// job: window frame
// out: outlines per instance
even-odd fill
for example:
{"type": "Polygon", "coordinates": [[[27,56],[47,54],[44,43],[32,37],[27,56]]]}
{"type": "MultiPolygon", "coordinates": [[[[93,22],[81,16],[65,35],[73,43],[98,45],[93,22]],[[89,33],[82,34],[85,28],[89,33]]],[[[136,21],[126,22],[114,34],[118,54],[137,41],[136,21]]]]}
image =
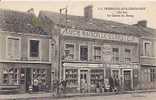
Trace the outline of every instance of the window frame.
{"type": "Polygon", "coordinates": [[[76,44],[74,43],[69,42],[65,42],[64,45],[63,55],[65,56],[65,50],[67,49],[66,46],[67,44],[75,46],[74,47],[74,50],[73,53],[74,51],[73,55],[73,59],[63,59],[66,60],[75,60],[76,54],[76,44]]]}
{"type": "Polygon", "coordinates": [[[120,48],[118,47],[113,47],[112,50],[112,62],[115,63],[119,63],[120,59],[120,48]],[[115,56],[114,57],[113,49],[118,49],[118,56],[115,56]],[[116,59],[118,57],[118,62],[116,59]],[[115,61],[114,59],[115,57],[115,61]]]}
{"type": "Polygon", "coordinates": [[[28,59],[31,60],[41,60],[41,51],[42,53],[41,46],[41,39],[35,38],[29,38],[28,41],[28,59]],[[39,52],[38,57],[31,57],[30,54],[30,41],[32,40],[39,41],[39,52]]]}
{"type": "Polygon", "coordinates": [[[89,61],[89,50],[88,51],[87,58],[87,60],[81,60],[81,46],[86,46],[88,48],[86,49],[89,49],[89,47],[87,44],[80,44],[79,47],[79,60],[82,61],[89,61]]]}
{"type": "Polygon", "coordinates": [[[93,45],[93,60],[96,61],[102,61],[102,46],[100,45],[93,45]],[[99,60],[95,59],[95,56],[98,56],[96,55],[95,54],[95,47],[97,47],[101,49],[100,54],[100,59],[99,60]]]}
{"type": "MultiPolygon", "coordinates": [[[[148,55],[146,53],[145,47],[145,43],[149,43],[150,45],[150,49],[152,49],[152,41],[148,40],[143,40],[143,56],[147,57],[151,57],[152,55],[152,53],[151,53],[148,55]]],[[[152,52],[152,50],[150,50],[151,52],[152,52]]]]}
{"type": "Polygon", "coordinates": [[[21,56],[21,37],[17,36],[7,36],[6,39],[6,58],[9,59],[16,60],[20,60],[21,56]],[[8,52],[8,42],[9,38],[16,39],[20,40],[19,41],[19,57],[12,57],[14,58],[9,57],[8,52]]]}
{"type": "Polygon", "coordinates": [[[124,62],[127,63],[131,63],[132,61],[132,49],[130,48],[124,48],[124,62]],[[130,55],[126,55],[126,49],[129,50],[130,50],[130,55]],[[130,59],[130,61],[126,61],[126,59],[130,59]]]}

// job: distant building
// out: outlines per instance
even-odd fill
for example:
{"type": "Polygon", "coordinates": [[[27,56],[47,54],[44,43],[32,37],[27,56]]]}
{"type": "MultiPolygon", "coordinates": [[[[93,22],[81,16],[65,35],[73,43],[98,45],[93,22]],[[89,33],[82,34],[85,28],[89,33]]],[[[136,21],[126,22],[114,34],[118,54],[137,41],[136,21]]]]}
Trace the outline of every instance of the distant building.
{"type": "Polygon", "coordinates": [[[52,12],[44,11],[40,11],[39,18],[48,26],[44,26],[45,28],[53,33],[52,36],[56,42],[56,54],[55,58],[58,59],[54,66],[55,70],[59,70],[58,78],[67,80],[67,87],[68,91],[77,92],[81,91],[82,85],[82,79],[86,83],[85,90],[91,92],[95,90],[97,84],[103,85],[105,80],[111,77],[114,78],[118,78],[122,89],[125,90],[131,90],[137,87],[139,82],[139,76],[140,64],[139,59],[140,35],[142,35],[142,31],[135,26],[105,20],[93,18],[92,13],[92,6],[89,6],[84,9],[84,16],[80,16],[68,15],[62,14],[52,12]],[[51,22],[51,25],[47,24],[51,22]]]}
{"type": "Polygon", "coordinates": [[[20,92],[21,91],[27,92],[29,90],[29,86],[34,85],[34,80],[37,79],[39,87],[39,91],[46,91],[50,89],[51,73],[51,58],[50,60],[51,55],[50,54],[51,50],[49,50],[51,46],[51,39],[49,35],[40,27],[38,18],[33,14],[31,13],[25,12],[21,12],[9,10],[5,10],[1,9],[0,12],[0,91],[6,91],[3,89],[15,89],[19,88],[20,92]]]}

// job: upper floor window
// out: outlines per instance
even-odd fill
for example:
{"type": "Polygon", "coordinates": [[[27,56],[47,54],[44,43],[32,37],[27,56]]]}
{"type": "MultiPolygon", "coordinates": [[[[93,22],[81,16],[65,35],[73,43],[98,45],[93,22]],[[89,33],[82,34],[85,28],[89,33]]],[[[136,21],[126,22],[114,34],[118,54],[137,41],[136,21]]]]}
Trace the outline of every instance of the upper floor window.
{"type": "Polygon", "coordinates": [[[97,61],[101,60],[101,47],[94,46],[94,60],[98,60],[97,61]]]}
{"type": "Polygon", "coordinates": [[[67,60],[71,59],[69,60],[74,59],[74,44],[65,44],[64,55],[64,59],[69,59],[67,60]]]}
{"type": "Polygon", "coordinates": [[[151,56],[151,46],[152,46],[150,41],[145,41],[143,45],[144,55],[145,56],[151,56]]]}
{"type": "Polygon", "coordinates": [[[32,57],[39,57],[39,42],[40,44],[39,40],[30,40],[30,48],[29,52],[30,50],[29,56],[32,57]]]}
{"type": "Polygon", "coordinates": [[[84,61],[88,60],[88,46],[80,46],[80,60],[84,61]]]}
{"type": "Polygon", "coordinates": [[[126,64],[127,62],[131,62],[131,50],[129,49],[125,49],[125,60],[126,64]]]}
{"type": "Polygon", "coordinates": [[[113,55],[113,62],[119,62],[119,48],[114,48],[112,49],[113,55]]]}
{"type": "Polygon", "coordinates": [[[7,57],[10,58],[15,59],[19,59],[20,57],[20,39],[16,37],[8,37],[7,42],[7,57]]]}

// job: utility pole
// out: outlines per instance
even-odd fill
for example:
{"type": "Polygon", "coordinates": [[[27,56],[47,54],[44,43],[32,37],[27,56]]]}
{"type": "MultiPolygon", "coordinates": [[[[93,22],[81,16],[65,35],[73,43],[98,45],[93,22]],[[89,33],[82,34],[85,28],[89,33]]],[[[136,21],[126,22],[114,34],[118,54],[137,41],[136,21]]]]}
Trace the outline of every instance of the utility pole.
{"type": "Polygon", "coordinates": [[[60,30],[59,39],[59,57],[58,64],[59,62],[58,67],[58,79],[61,80],[62,78],[62,70],[63,72],[62,67],[62,50],[61,52],[62,48],[61,50],[62,46],[61,48],[62,44],[61,46],[62,42],[61,40],[62,40],[61,26],[61,24],[62,18],[61,20],[62,16],[62,11],[65,11],[65,22],[66,20],[65,27],[65,32],[67,29],[67,8],[62,8],[61,10],[60,8],[60,12],[59,25],[60,23],[59,30],[60,28],[59,32],[60,30]]]}

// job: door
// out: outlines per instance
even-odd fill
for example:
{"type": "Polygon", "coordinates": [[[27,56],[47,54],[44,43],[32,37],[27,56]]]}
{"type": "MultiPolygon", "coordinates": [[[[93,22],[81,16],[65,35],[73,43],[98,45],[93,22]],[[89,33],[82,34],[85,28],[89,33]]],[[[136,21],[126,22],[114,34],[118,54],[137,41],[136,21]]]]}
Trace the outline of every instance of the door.
{"type": "Polygon", "coordinates": [[[131,90],[132,89],[131,84],[132,80],[131,79],[131,71],[129,70],[125,70],[124,73],[124,89],[127,90],[131,90]]]}
{"type": "Polygon", "coordinates": [[[31,69],[30,68],[26,68],[26,83],[25,81],[26,88],[26,92],[28,92],[29,88],[29,87],[31,84],[31,69]]]}
{"type": "Polygon", "coordinates": [[[89,83],[88,74],[88,70],[80,70],[80,89],[82,89],[86,91],[88,90],[88,81],[89,83]]]}

